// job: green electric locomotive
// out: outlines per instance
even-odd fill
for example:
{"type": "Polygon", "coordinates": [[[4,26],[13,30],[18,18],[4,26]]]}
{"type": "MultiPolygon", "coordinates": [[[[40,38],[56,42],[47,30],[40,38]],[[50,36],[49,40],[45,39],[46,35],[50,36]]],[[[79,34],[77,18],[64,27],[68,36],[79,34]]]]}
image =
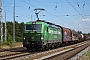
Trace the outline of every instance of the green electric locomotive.
{"type": "Polygon", "coordinates": [[[50,48],[55,48],[59,46],[60,46],[60,45],[62,42],[62,30],[59,25],[56,25],[52,23],[40,20],[35,21],[27,22],[26,21],[24,32],[24,36],[23,47],[25,47],[29,50],[35,50],[33,49],[40,50],[44,50],[50,48]]]}

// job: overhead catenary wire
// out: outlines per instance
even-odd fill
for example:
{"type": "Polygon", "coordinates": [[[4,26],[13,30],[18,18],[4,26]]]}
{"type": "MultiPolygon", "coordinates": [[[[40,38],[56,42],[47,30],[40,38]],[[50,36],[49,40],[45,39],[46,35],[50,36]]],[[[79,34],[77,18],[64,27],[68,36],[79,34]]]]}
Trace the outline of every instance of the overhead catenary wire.
{"type": "MultiPolygon", "coordinates": [[[[20,13],[15,12],[16,15],[20,17],[22,16],[28,18],[30,18],[30,16],[27,16],[23,14],[18,14],[20,13]]],[[[12,4],[4,1],[1,1],[4,3],[9,5],[11,6],[7,6],[3,5],[3,7],[12,7],[12,4]]],[[[23,6],[16,6],[18,5],[14,6],[17,7],[21,9],[28,10],[28,8],[25,8],[29,6],[21,7],[23,6]]],[[[2,10],[9,13],[13,13],[13,11],[8,10],[4,8],[2,8],[2,10]]],[[[32,10],[31,12],[33,12],[32,10]]],[[[26,3],[26,2],[25,1],[25,3],[26,3]]]]}
{"type": "Polygon", "coordinates": [[[85,17],[81,15],[83,14],[80,14],[78,10],[67,0],[66,0],[74,9],[75,10],[76,10],[79,15],[83,18],[85,18],[85,17]]]}
{"type": "MultiPolygon", "coordinates": [[[[80,12],[71,4],[75,10],[78,12],[79,15],[84,19],[86,18],[82,14],[80,14],[80,12]]],[[[81,10],[79,3],[78,3],[78,6],[80,9],[81,10]]],[[[38,2],[40,1],[34,0],[38,2]]],[[[51,9],[52,7],[49,6],[51,9]]],[[[80,1],[80,2],[83,2],[83,1],[80,1]]],[[[59,12],[55,9],[56,11],[59,12]]],[[[53,16],[55,16],[54,14],[53,16]]],[[[67,14],[66,16],[68,16],[67,14]]],[[[43,4],[43,3],[40,3],[43,4]]],[[[56,7],[57,7],[57,4],[56,7]]],[[[75,28],[77,28],[75,27],[75,28]]],[[[55,3],[56,3],[56,2],[55,3]]],[[[70,2],[71,3],[71,2],[70,2]]],[[[46,4],[45,4],[46,5],[46,4]]],[[[48,6],[48,5],[47,5],[48,6]]],[[[63,20],[63,19],[62,19],[63,20]]],[[[66,21],[65,21],[66,22],[66,21]]],[[[70,25],[70,24],[69,24],[70,25]]],[[[72,25],[71,25],[72,26],[72,25]]]]}
{"type": "MultiPolygon", "coordinates": [[[[41,3],[43,5],[48,6],[52,9],[56,11],[56,12],[60,14],[59,10],[58,12],[56,8],[58,7],[57,4],[57,2],[55,8],[53,8],[46,4],[44,4],[39,1],[35,0],[37,2],[41,3]]],[[[61,17],[56,15],[49,12],[48,13],[61,19],[62,21],[61,17]]],[[[66,21],[65,20],[65,22],[66,22],[66,21]]]]}
{"type": "MultiPolygon", "coordinates": [[[[3,5],[3,7],[10,7],[14,6],[10,3],[3,1],[2,2],[11,6],[7,6],[3,5]]],[[[16,7],[20,7],[19,8],[27,10],[27,6],[21,5],[23,6],[17,6],[16,4],[16,7]]]]}
{"type": "MultiPolygon", "coordinates": [[[[65,0],[74,8],[83,19],[87,18],[86,14],[85,17],[81,14],[79,12],[68,0],[65,0]]],[[[78,1],[77,4],[81,11],[82,11],[79,4],[78,5],[78,1]]],[[[85,5],[85,0],[83,5],[84,7],[85,5]]],[[[75,0],[73,0],[73,1],[74,1],[75,0]]],[[[84,12],[84,14],[85,14],[85,13],[84,12]]],[[[86,23],[86,25],[87,25],[87,24],[86,23]]]]}
{"type": "MultiPolygon", "coordinates": [[[[25,8],[24,7],[20,7],[20,6],[15,6],[24,9],[28,10],[29,7],[30,5],[30,9],[29,10],[31,11],[31,8],[33,7],[36,8],[36,7],[39,7],[38,6],[31,3],[31,0],[26,1],[26,0],[19,0],[27,4],[28,6],[25,7],[25,8]]],[[[54,16],[60,20],[61,20],[67,23],[68,25],[72,26],[71,24],[68,24],[68,21],[65,20],[65,18],[64,19],[61,17],[57,15],[52,13],[51,12],[45,9],[45,12],[51,15],[54,16]]],[[[58,2],[52,2],[55,3],[55,6],[53,7],[53,6],[52,7],[46,4],[42,3],[42,7],[44,7],[44,6],[49,6],[51,9],[55,10],[58,13],[60,14],[60,12],[58,11],[58,8],[59,6],[58,5],[60,2],[58,3],[58,2]],[[57,8],[54,7],[57,6],[57,8]],[[56,4],[57,3],[57,4],[56,4]]],[[[28,15],[29,16],[23,15],[23,17],[27,17],[27,18],[30,18],[30,16],[28,15]]],[[[18,15],[19,13],[16,13],[18,15]]],[[[22,16],[21,13],[20,16],[22,16]]],[[[65,15],[65,16],[68,16],[68,15],[65,15]]],[[[36,0],[35,3],[37,2],[36,0]]],[[[71,16],[70,14],[69,16],[71,16]]],[[[38,1],[41,2],[41,1],[38,1]]],[[[66,2],[65,3],[66,4],[66,2]]],[[[81,14],[81,15],[83,15],[81,14]]],[[[71,2],[70,2],[71,3],[71,2]]],[[[33,15],[32,15],[33,16],[33,15]]]]}
{"type": "MultiPolygon", "coordinates": [[[[31,17],[23,15],[16,13],[15,14],[19,15],[17,16],[21,16],[29,18],[31,17]]],[[[8,12],[13,13],[13,12],[3,9],[1,9],[8,12]]]]}
{"type": "MultiPolygon", "coordinates": [[[[84,15],[85,15],[85,18],[87,18],[87,17],[84,11],[84,6],[85,6],[85,0],[83,5],[80,5],[77,0],[76,0],[75,1],[73,0],[77,5],[84,15]],[[80,6],[83,6],[83,11],[80,6]],[[76,1],[76,2],[75,1],[76,1]]],[[[81,15],[82,15],[82,14],[81,15]]]]}
{"type": "Polygon", "coordinates": [[[30,0],[29,1],[29,5],[28,9],[30,9],[30,0]]]}
{"type": "MultiPolygon", "coordinates": [[[[47,13],[52,15],[53,16],[57,17],[58,19],[63,21],[66,22],[68,25],[72,26],[72,25],[67,23],[68,22],[66,21],[59,16],[56,15],[51,13],[45,10],[45,12],[47,12],[47,13]]],[[[24,0],[20,0],[27,4],[29,5],[29,4],[33,6],[34,7],[38,7],[29,3],[24,0]]],[[[59,13],[55,8],[49,7],[55,10],[59,13]]],[[[36,0],[36,2],[39,2],[39,1],[36,0]]],[[[47,4],[44,5],[49,6],[47,4]]],[[[42,5],[44,4],[40,2],[42,4],[42,5]]],[[[69,26],[68,28],[70,28],[69,26]]],[[[75,28],[77,28],[76,26],[75,28]]],[[[63,24],[62,23],[62,25],[63,25],[63,24]]]]}
{"type": "MultiPolygon", "coordinates": [[[[38,2],[42,4],[43,5],[48,6],[52,9],[55,10],[59,15],[60,13],[61,12],[57,11],[57,6],[58,8],[57,2],[55,8],[53,8],[50,6],[46,4],[43,4],[42,2],[35,0],[35,2],[38,2]]],[[[59,16],[51,13],[47,11],[46,12],[52,15],[53,16],[54,16],[67,23],[68,25],[73,26],[70,24],[68,24],[67,20],[66,22],[64,17],[64,19],[63,19],[59,16]]],[[[66,16],[67,16],[67,15],[66,14],[66,16]]],[[[76,27],[75,26],[75,28],[76,28],[76,27]]]]}
{"type": "Polygon", "coordinates": [[[30,5],[34,7],[36,7],[36,6],[29,3],[24,0],[20,0],[28,4],[29,5],[30,5]]]}
{"type": "Polygon", "coordinates": [[[84,9],[85,4],[85,0],[83,6],[84,9]]]}
{"type": "MultiPolygon", "coordinates": [[[[76,1],[76,3],[78,5],[79,8],[85,16],[85,18],[84,19],[88,17],[86,15],[84,11],[84,7],[83,10],[80,8],[80,5],[77,0],[75,0],[76,1]]],[[[85,6],[85,0],[83,6],[85,6]]],[[[73,0],[74,1],[74,0],[73,0]]],[[[82,14],[81,14],[82,15],[82,14]]]]}

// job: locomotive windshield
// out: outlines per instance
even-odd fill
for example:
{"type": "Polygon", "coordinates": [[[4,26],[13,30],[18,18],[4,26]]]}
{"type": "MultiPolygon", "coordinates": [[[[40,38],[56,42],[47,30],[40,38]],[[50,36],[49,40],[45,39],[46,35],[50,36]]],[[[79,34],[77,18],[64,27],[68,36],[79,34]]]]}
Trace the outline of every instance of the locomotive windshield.
{"type": "Polygon", "coordinates": [[[42,25],[40,24],[27,24],[26,26],[26,30],[33,31],[41,31],[41,29],[42,25]]]}

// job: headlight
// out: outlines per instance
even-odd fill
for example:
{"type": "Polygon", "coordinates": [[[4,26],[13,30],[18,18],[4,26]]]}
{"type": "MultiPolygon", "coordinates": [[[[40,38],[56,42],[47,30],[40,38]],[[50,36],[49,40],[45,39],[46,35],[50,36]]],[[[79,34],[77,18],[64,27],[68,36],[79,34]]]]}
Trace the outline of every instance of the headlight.
{"type": "Polygon", "coordinates": [[[45,38],[41,37],[41,41],[42,40],[45,38]]]}
{"type": "Polygon", "coordinates": [[[23,39],[25,40],[25,36],[23,39]]]}

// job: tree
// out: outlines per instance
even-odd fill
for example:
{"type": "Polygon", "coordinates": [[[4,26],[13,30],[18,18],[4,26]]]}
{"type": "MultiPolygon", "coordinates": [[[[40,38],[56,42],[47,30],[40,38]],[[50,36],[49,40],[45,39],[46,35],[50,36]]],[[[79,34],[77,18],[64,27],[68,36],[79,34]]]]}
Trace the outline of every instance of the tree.
{"type": "MultiPolygon", "coordinates": [[[[24,22],[18,23],[16,20],[15,23],[15,32],[16,30],[15,34],[16,42],[21,42],[23,39],[24,26],[24,22]]],[[[8,21],[6,24],[7,24],[6,28],[7,26],[7,40],[12,40],[13,42],[13,22],[8,21]]],[[[5,28],[5,23],[3,23],[3,28],[5,28]]],[[[5,33],[5,29],[3,29],[3,35],[5,33]]],[[[4,35],[4,37],[5,37],[5,36],[4,35]]]]}
{"type": "Polygon", "coordinates": [[[80,34],[82,34],[82,31],[76,31],[80,34]]]}

